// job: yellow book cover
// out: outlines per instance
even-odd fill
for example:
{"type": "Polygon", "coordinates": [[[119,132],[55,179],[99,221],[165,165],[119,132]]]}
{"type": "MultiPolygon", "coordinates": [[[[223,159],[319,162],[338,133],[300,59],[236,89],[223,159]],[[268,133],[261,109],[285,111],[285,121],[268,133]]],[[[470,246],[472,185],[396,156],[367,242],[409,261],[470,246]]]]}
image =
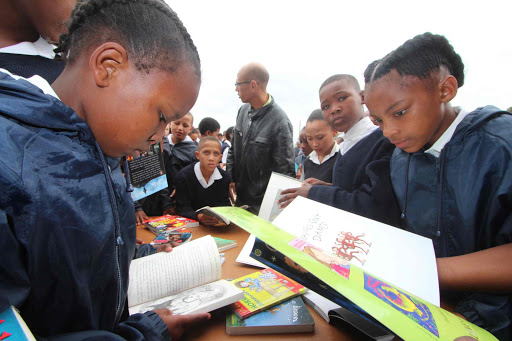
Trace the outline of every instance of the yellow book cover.
{"type": "Polygon", "coordinates": [[[233,284],[244,291],[244,298],[241,300],[232,304],[232,307],[236,315],[242,319],[246,318],[298,295],[305,293],[306,290],[304,286],[272,269],[265,269],[260,271],[241,277],[232,281],[233,284]]]}

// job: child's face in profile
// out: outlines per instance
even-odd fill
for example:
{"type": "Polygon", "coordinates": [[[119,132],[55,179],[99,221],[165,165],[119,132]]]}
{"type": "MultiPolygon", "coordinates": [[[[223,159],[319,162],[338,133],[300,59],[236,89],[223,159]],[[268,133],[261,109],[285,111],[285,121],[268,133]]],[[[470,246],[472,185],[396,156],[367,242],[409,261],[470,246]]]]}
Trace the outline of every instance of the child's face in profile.
{"type": "Polygon", "coordinates": [[[430,146],[435,143],[449,125],[448,115],[442,115],[441,102],[435,92],[436,86],[430,78],[423,80],[413,76],[401,76],[394,70],[388,74],[368,85],[365,91],[365,99],[370,112],[370,117],[381,129],[386,137],[399,148],[409,153],[416,152],[425,146],[430,146]]]}
{"type": "Polygon", "coordinates": [[[216,141],[208,141],[203,144],[200,147],[196,152],[196,156],[200,163],[201,170],[211,173],[213,172],[219,163],[222,157],[221,151],[221,147],[220,142],[216,141]]]}
{"type": "Polygon", "coordinates": [[[95,93],[96,97],[88,96],[82,104],[86,121],[104,152],[107,156],[120,157],[125,155],[136,156],[149,150],[150,144],[161,141],[167,123],[178,118],[189,111],[196,101],[199,92],[200,82],[194,70],[188,66],[183,66],[174,74],[155,69],[148,73],[140,71],[131,63],[123,72],[117,72],[117,76],[99,93],[95,93]]]}
{"type": "Polygon", "coordinates": [[[334,137],[336,136],[337,132],[332,129],[328,124],[328,123],[322,120],[315,120],[311,122],[307,122],[306,127],[306,131],[307,141],[310,147],[321,157],[325,156],[330,153],[332,149],[335,142],[334,137]]]}
{"type": "Polygon", "coordinates": [[[164,131],[164,138],[168,136],[170,133],[170,124],[167,124],[164,131]]]}
{"type": "Polygon", "coordinates": [[[307,156],[312,152],[312,149],[308,143],[306,133],[306,129],[303,129],[300,134],[299,137],[299,141],[300,145],[299,146],[303,153],[307,156]]]}
{"type": "Polygon", "coordinates": [[[171,124],[171,130],[173,138],[174,138],[179,142],[183,142],[191,130],[193,129],[191,116],[187,114],[185,116],[178,120],[173,121],[171,124]]]}
{"type": "Polygon", "coordinates": [[[191,132],[190,134],[189,132],[189,137],[194,141],[196,141],[198,137],[198,133],[196,132],[191,132]]]}
{"type": "Polygon", "coordinates": [[[354,126],[357,122],[363,118],[364,114],[362,97],[361,95],[350,81],[343,79],[328,84],[321,89],[319,94],[320,100],[320,106],[324,117],[332,128],[340,132],[346,132],[354,126]]]}

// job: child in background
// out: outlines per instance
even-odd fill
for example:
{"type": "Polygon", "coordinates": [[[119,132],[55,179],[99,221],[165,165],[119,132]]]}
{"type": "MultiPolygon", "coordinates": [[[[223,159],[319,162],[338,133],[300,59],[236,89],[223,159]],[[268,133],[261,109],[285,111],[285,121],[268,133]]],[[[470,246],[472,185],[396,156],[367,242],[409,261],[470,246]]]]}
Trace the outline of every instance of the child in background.
{"type": "Polygon", "coordinates": [[[397,147],[391,160],[391,178],[402,212],[405,228],[409,231],[432,239],[436,253],[440,288],[458,293],[454,309],[473,323],[487,329],[501,340],[512,340],[512,267],[510,263],[512,255],[512,117],[510,113],[491,106],[482,107],[470,113],[458,107],[452,107],[450,102],[464,83],[464,63],[445,37],[426,33],[409,40],[383,58],[370,64],[365,73],[365,98],[372,118],[381,128],[384,134],[397,147]]]}
{"type": "Polygon", "coordinates": [[[227,157],[230,149],[232,145],[231,143],[234,127],[233,125],[226,130],[226,138],[223,144],[221,149],[222,153],[222,157],[221,164],[224,169],[227,161],[227,157]]]}
{"type": "Polygon", "coordinates": [[[207,118],[203,118],[199,124],[198,128],[201,135],[201,139],[207,136],[210,136],[217,137],[218,134],[220,130],[220,125],[216,119],[209,117],[205,117],[207,118]]]}
{"type": "Polygon", "coordinates": [[[330,184],[332,181],[332,173],[338,150],[338,144],[335,143],[334,139],[337,134],[336,130],[332,129],[328,122],[324,118],[320,109],[312,111],[306,123],[306,133],[308,145],[314,150],[309,155],[304,162],[304,173],[302,179],[309,179],[313,178],[330,184]]]}
{"type": "Polygon", "coordinates": [[[312,151],[312,150],[308,143],[306,133],[306,127],[303,127],[299,135],[299,149],[300,147],[299,155],[295,158],[296,172],[296,178],[299,179],[302,177],[303,171],[303,164],[306,158],[312,151]]]}
{"type": "Polygon", "coordinates": [[[221,147],[217,138],[210,136],[202,138],[195,154],[199,161],[186,167],[180,171],[176,178],[176,206],[177,214],[189,218],[197,220],[204,225],[214,225],[220,223],[214,218],[201,213],[197,214],[196,210],[205,206],[231,206],[229,199],[229,185],[231,180],[229,174],[217,166],[222,156],[221,151],[221,147]]]}
{"type": "Polygon", "coordinates": [[[194,105],[198,95],[201,79],[199,56],[189,34],[176,14],[161,0],[127,0],[119,1],[81,0],[72,12],[67,34],[62,36],[58,50],[66,59],[66,68],[52,85],[37,76],[27,82],[0,70],[0,144],[5,147],[0,163],[0,245],[2,251],[0,295],[0,312],[12,305],[18,308],[31,331],[39,338],[80,339],[151,339],[178,338],[189,325],[206,321],[210,315],[177,316],[165,309],[125,317],[123,312],[126,302],[129,267],[136,248],[134,207],[119,165],[119,158],[125,155],[136,156],[149,149],[150,144],[160,141],[167,122],[178,119],[194,105]]]}
{"type": "Polygon", "coordinates": [[[372,219],[398,227],[400,223],[400,212],[391,184],[389,160],[395,147],[389,141],[364,113],[364,105],[363,94],[360,90],[358,81],[352,75],[340,74],[329,77],[321,86],[319,91],[320,102],[323,116],[333,129],[345,133],[344,140],[339,146],[339,150],[333,170],[333,179],[332,186],[328,186],[325,182],[309,179],[303,187],[281,191],[283,197],[277,201],[283,208],[298,195],[372,219]]]}
{"type": "Polygon", "coordinates": [[[173,192],[175,188],[175,183],[174,179],[180,170],[197,160],[195,156],[195,151],[197,150],[197,146],[191,140],[188,135],[193,129],[193,115],[189,112],[180,119],[171,122],[170,148],[170,152],[164,153],[164,161],[166,169],[166,173],[169,189],[169,194],[173,192]]]}
{"type": "Polygon", "coordinates": [[[198,138],[200,134],[198,129],[196,128],[189,133],[189,137],[192,139],[193,143],[197,146],[199,141],[198,142],[198,138]]]}

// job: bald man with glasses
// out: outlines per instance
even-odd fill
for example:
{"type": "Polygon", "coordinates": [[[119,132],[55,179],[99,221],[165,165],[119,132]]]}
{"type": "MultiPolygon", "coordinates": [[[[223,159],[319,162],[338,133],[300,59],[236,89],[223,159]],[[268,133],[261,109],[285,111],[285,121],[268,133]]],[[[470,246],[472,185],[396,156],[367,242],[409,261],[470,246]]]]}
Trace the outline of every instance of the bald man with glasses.
{"type": "Polygon", "coordinates": [[[233,132],[232,145],[228,153],[227,162],[227,171],[231,173],[232,181],[230,188],[236,196],[235,206],[248,205],[251,212],[258,214],[265,191],[272,172],[276,172],[294,177],[293,131],[292,126],[285,112],[280,108],[266,89],[269,79],[269,74],[265,67],[258,63],[251,63],[242,67],[238,73],[235,85],[235,90],[243,104],[239,109],[235,127],[233,132]]]}

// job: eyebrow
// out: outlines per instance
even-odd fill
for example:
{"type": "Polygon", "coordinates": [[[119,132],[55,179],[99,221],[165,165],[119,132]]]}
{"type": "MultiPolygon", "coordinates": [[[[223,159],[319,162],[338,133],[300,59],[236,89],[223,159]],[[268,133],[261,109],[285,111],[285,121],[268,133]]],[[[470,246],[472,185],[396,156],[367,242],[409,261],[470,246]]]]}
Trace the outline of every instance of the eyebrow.
{"type": "Polygon", "coordinates": [[[402,100],[398,100],[398,101],[394,103],[390,106],[388,108],[386,111],[386,113],[387,113],[396,107],[406,101],[403,98],[402,100]]]}

